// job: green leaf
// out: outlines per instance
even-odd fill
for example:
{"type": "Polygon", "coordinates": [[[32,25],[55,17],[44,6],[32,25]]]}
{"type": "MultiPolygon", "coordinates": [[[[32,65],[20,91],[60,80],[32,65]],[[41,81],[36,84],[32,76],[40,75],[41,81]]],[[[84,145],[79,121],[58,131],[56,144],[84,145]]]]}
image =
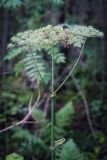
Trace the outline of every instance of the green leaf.
{"type": "Polygon", "coordinates": [[[47,50],[47,54],[51,56],[52,56],[53,51],[54,53],[54,63],[58,64],[63,63],[65,63],[65,57],[64,53],[60,52],[59,48],[53,47],[55,48],[48,48],[47,50]]]}
{"type": "Polygon", "coordinates": [[[60,110],[56,113],[56,123],[58,127],[63,128],[68,127],[72,121],[73,118],[75,113],[73,106],[72,101],[69,102],[60,110]]]}
{"type": "Polygon", "coordinates": [[[60,152],[59,154],[58,152],[59,156],[59,160],[83,160],[84,158],[83,159],[83,154],[81,154],[77,146],[73,140],[71,139],[65,143],[62,148],[60,152]]]}
{"type": "Polygon", "coordinates": [[[10,60],[14,58],[18,55],[22,53],[23,53],[23,48],[18,47],[20,48],[15,48],[8,52],[9,53],[5,56],[4,60],[10,60]]]}
{"type": "Polygon", "coordinates": [[[35,52],[32,54],[27,54],[27,56],[21,61],[24,66],[24,68],[28,77],[32,80],[30,81],[40,80],[41,82],[41,76],[47,84],[47,82],[48,82],[50,78],[50,74],[49,70],[47,70],[46,64],[44,60],[43,59],[42,55],[40,53],[39,55],[35,52]],[[39,69],[39,73],[38,71],[39,69]]]}
{"type": "Polygon", "coordinates": [[[33,109],[32,114],[32,115],[36,120],[37,118],[37,121],[41,124],[39,125],[44,125],[42,126],[46,125],[47,121],[43,113],[44,112],[39,109],[33,109]]]}
{"type": "Polygon", "coordinates": [[[64,0],[51,0],[54,5],[62,5],[64,2],[64,0]]]}
{"type": "Polygon", "coordinates": [[[5,157],[7,158],[4,160],[24,160],[24,158],[18,154],[14,153],[11,154],[5,157]]]}
{"type": "Polygon", "coordinates": [[[2,6],[9,8],[11,7],[15,8],[21,6],[22,5],[22,1],[20,0],[2,0],[2,6]]]}

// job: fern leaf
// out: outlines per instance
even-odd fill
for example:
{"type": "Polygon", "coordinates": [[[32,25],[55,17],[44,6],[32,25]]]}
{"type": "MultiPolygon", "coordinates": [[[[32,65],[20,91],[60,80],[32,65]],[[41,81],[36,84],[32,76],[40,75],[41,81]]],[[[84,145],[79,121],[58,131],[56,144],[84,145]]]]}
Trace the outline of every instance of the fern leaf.
{"type": "Polygon", "coordinates": [[[68,125],[70,125],[72,120],[74,116],[75,111],[74,110],[72,102],[71,101],[69,102],[60,110],[56,113],[56,123],[59,128],[65,128],[70,126],[68,125]]]}
{"type": "Polygon", "coordinates": [[[2,5],[8,8],[13,7],[14,8],[18,7],[22,5],[22,1],[20,0],[2,0],[2,5]]]}
{"type": "Polygon", "coordinates": [[[21,127],[16,127],[18,128],[14,128],[13,137],[12,135],[13,140],[17,141],[19,146],[19,152],[21,147],[22,154],[23,152],[26,157],[28,157],[31,153],[35,153],[34,154],[35,157],[39,157],[40,159],[44,159],[43,158],[46,153],[48,148],[47,147],[47,146],[41,138],[37,137],[37,135],[34,135],[31,133],[26,129],[22,129],[21,127]],[[41,156],[40,154],[41,152],[41,156]]]}
{"type": "Polygon", "coordinates": [[[54,51],[54,61],[56,64],[65,63],[65,57],[64,53],[61,53],[59,49],[55,47],[54,49],[52,48],[48,48],[47,50],[47,54],[51,56],[54,51]]]}
{"type": "Polygon", "coordinates": [[[48,82],[50,78],[50,75],[49,70],[47,73],[47,68],[45,62],[42,57],[43,56],[39,55],[35,52],[35,54],[34,52],[32,56],[32,54],[27,54],[25,58],[21,61],[24,65],[24,68],[28,77],[33,81],[38,79],[39,80],[41,81],[41,78],[42,77],[46,83],[48,82]],[[38,71],[39,69],[39,73],[38,71]],[[41,76],[40,78],[40,74],[41,76]]]}
{"type": "Polygon", "coordinates": [[[53,4],[57,5],[61,5],[65,2],[62,0],[51,0],[53,4]]]}
{"type": "Polygon", "coordinates": [[[44,127],[47,123],[48,121],[45,117],[43,111],[42,111],[39,109],[35,109],[32,111],[32,115],[34,119],[38,119],[37,120],[40,124],[40,125],[44,127]]]}
{"type": "Polygon", "coordinates": [[[24,52],[23,48],[21,47],[17,48],[15,48],[9,51],[7,55],[5,56],[4,60],[10,60],[14,58],[18,55],[24,52]]]}
{"type": "Polygon", "coordinates": [[[81,154],[77,146],[73,140],[71,138],[70,140],[66,142],[63,146],[61,150],[57,155],[59,157],[58,160],[84,160],[83,155],[84,154],[81,154]]]}

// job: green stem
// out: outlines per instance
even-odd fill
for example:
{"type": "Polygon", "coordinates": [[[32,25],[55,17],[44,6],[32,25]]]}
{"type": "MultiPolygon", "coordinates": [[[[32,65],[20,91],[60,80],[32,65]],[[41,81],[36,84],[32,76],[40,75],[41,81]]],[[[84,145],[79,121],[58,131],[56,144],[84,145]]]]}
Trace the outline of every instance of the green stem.
{"type": "Polygon", "coordinates": [[[52,97],[51,102],[51,160],[54,160],[55,150],[53,149],[54,147],[54,97],[52,97]]]}
{"type": "Polygon", "coordinates": [[[52,60],[52,78],[51,91],[52,95],[51,100],[51,160],[55,160],[54,159],[55,152],[53,148],[54,146],[54,94],[53,96],[54,90],[54,49],[53,47],[52,60]]]}

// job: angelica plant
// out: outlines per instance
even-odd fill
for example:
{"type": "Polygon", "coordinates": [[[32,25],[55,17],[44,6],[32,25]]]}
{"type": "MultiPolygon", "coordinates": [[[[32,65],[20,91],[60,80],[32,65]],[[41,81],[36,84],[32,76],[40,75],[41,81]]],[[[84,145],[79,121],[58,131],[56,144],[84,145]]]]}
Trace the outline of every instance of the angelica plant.
{"type": "MultiPolygon", "coordinates": [[[[54,136],[54,125],[55,121],[54,116],[54,107],[55,109],[54,102],[55,94],[57,93],[64,84],[69,77],[76,66],[77,65],[84,48],[87,38],[94,37],[103,37],[103,33],[96,29],[91,26],[84,26],[74,25],[72,26],[68,25],[68,26],[64,28],[63,25],[51,26],[53,25],[48,25],[48,26],[40,28],[40,29],[33,30],[29,30],[24,32],[17,33],[16,35],[11,38],[11,42],[8,46],[9,52],[7,56],[4,58],[9,60],[21,54],[24,55],[20,58],[23,58],[17,63],[23,64],[23,66],[25,70],[28,77],[33,81],[37,82],[38,90],[40,93],[40,84],[43,83],[45,88],[46,88],[51,98],[51,147],[50,145],[51,153],[51,160],[54,160],[55,154],[55,150],[57,146],[62,144],[65,140],[64,138],[61,139],[57,141],[55,141],[54,136]],[[78,57],[76,61],[68,74],[60,85],[59,85],[56,89],[54,84],[55,74],[55,68],[56,64],[60,65],[61,63],[65,63],[65,57],[63,53],[60,53],[60,50],[58,50],[59,46],[69,47],[71,45],[75,47],[79,47],[80,48],[80,52],[78,57]],[[45,51],[47,55],[51,60],[51,69],[49,70],[50,66],[44,58],[44,51],[45,51]],[[51,80],[51,87],[49,87],[49,83],[51,80]]],[[[31,115],[32,109],[33,107],[33,110],[36,106],[40,98],[40,94],[39,93],[39,98],[37,98],[37,102],[31,108],[31,101],[30,104],[29,111],[29,115],[31,115]]],[[[5,129],[0,132],[5,131],[6,131],[6,129],[5,129]]],[[[29,117],[28,115],[27,118],[29,117]]],[[[9,129],[12,127],[8,128],[9,129]]]]}

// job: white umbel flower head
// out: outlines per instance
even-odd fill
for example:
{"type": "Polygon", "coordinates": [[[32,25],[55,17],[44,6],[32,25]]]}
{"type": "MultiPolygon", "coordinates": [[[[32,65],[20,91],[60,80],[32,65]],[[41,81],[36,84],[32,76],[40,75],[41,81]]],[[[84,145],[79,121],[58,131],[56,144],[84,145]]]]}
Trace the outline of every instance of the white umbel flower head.
{"type": "Polygon", "coordinates": [[[58,44],[65,46],[72,45],[76,47],[82,47],[80,46],[84,43],[84,39],[90,37],[102,37],[103,35],[103,33],[96,29],[91,26],[85,27],[87,26],[83,26],[75,25],[72,27],[64,29],[61,25],[54,26],[50,25],[47,26],[39,29],[34,30],[30,30],[20,33],[19,33],[15,36],[11,38],[11,42],[9,45],[10,49],[11,47],[20,46],[24,46],[34,48],[38,50],[43,49],[54,46],[58,44]]]}

